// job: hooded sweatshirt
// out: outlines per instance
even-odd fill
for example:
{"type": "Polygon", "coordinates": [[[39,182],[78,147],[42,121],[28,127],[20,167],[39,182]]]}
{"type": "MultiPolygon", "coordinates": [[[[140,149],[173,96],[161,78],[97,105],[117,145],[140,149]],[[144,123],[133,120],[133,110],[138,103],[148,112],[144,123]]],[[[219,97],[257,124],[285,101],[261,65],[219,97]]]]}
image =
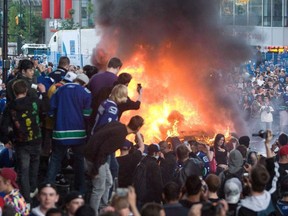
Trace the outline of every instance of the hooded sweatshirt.
{"type": "Polygon", "coordinates": [[[230,152],[228,160],[228,170],[226,170],[222,172],[219,174],[219,178],[221,179],[221,186],[219,190],[218,195],[220,198],[224,198],[225,194],[224,193],[224,187],[225,183],[228,179],[235,178],[233,177],[238,178],[242,183],[243,172],[244,174],[243,162],[243,158],[241,153],[237,150],[234,150],[230,152]]]}
{"type": "Polygon", "coordinates": [[[33,85],[32,79],[29,78],[24,76],[20,73],[16,76],[16,77],[7,83],[6,93],[7,99],[7,103],[14,100],[15,98],[15,97],[12,86],[13,86],[14,82],[21,79],[22,81],[23,79],[28,87],[27,97],[28,96],[33,97],[37,97],[37,93],[36,89],[32,88],[32,83],[33,85]]]}
{"type": "Polygon", "coordinates": [[[243,158],[240,152],[241,151],[235,150],[234,150],[230,152],[228,160],[228,171],[231,173],[235,173],[237,172],[242,168],[243,164],[243,158]]]}
{"type": "Polygon", "coordinates": [[[43,110],[44,112],[49,110],[49,100],[46,93],[42,93],[43,99],[41,100],[35,97],[31,97],[27,96],[22,98],[15,99],[8,104],[4,111],[3,117],[0,130],[0,139],[3,143],[7,143],[10,140],[9,135],[10,132],[8,128],[9,126],[13,128],[13,132],[16,143],[24,143],[33,141],[37,140],[41,138],[40,121],[40,113],[41,115],[43,110]]]}
{"type": "Polygon", "coordinates": [[[262,195],[256,196],[250,196],[242,200],[241,201],[237,210],[236,216],[247,215],[252,216],[254,215],[258,215],[256,214],[260,212],[264,213],[260,215],[270,215],[268,214],[274,211],[274,209],[273,205],[271,201],[271,196],[269,192],[265,190],[262,195]]]}

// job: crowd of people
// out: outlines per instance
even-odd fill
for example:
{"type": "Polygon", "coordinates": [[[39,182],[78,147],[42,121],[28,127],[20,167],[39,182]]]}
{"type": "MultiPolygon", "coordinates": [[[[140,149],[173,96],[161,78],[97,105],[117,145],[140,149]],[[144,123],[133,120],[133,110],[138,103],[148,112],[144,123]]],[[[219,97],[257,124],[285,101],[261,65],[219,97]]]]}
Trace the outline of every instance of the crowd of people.
{"type": "Polygon", "coordinates": [[[0,212],[4,215],[67,215],[71,216],[86,215],[157,216],[168,215],[224,215],[288,215],[288,130],[288,89],[285,69],[280,65],[273,65],[269,62],[264,62],[231,72],[227,90],[235,93],[239,107],[243,111],[245,119],[252,131],[264,130],[261,135],[264,140],[266,153],[262,155],[250,148],[250,134],[239,137],[235,134],[229,138],[220,133],[215,136],[212,145],[203,143],[193,136],[183,140],[176,138],[145,144],[145,134],[140,133],[145,121],[140,115],[131,116],[127,125],[120,122],[123,111],[140,109],[142,98],[142,88],[137,87],[138,97],[133,99],[129,98],[128,85],[132,78],[130,73],[120,72],[122,65],[121,59],[114,57],[108,61],[106,71],[98,71],[96,67],[86,65],[83,69],[71,65],[68,57],[62,56],[59,60],[56,70],[52,70],[53,64],[46,67],[35,59],[22,59],[4,85],[2,83],[1,108],[0,140],[3,144],[0,154],[0,212]],[[67,168],[71,171],[73,178],[67,178],[64,172],[67,168]],[[127,140],[127,135],[135,135],[134,142],[127,140]],[[120,155],[116,157],[116,150],[120,150],[120,155]],[[60,181],[58,176],[64,176],[60,181]]]}

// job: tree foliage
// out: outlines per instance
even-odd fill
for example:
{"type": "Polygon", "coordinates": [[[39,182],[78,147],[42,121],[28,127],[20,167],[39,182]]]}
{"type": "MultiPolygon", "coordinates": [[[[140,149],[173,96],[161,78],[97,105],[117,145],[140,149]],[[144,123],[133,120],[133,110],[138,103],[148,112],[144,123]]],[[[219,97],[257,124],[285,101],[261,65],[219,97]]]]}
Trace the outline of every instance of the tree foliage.
{"type": "Polygon", "coordinates": [[[13,2],[9,5],[8,14],[8,41],[12,42],[16,42],[19,38],[19,35],[22,41],[22,43],[42,43],[43,41],[45,29],[44,22],[39,12],[40,8],[35,7],[34,8],[32,4],[31,13],[31,18],[30,15],[30,6],[28,5],[22,5],[21,6],[19,2],[13,2]],[[17,18],[18,20],[18,25],[17,22],[17,18]]]}
{"type": "Polygon", "coordinates": [[[70,18],[62,21],[61,24],[61,28],[60,26],[59,30],[67,30],[76,29],[80,27],[79,24],[74,22],[73,14],[74,15],[75,14],[75,10],[74,9],[70,9],[69,12],[70,18]]]}

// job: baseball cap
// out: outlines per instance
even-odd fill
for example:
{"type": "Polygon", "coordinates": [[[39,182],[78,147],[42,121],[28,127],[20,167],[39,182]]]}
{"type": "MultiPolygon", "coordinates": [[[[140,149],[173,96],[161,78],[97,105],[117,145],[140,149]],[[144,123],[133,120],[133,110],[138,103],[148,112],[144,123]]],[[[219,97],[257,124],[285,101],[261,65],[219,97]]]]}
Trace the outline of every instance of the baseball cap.
{"type": "Polygon", "coordinates": [[[121,149],[123,150],[127,150],[133,146],[133,143],[126,139],[124,143],[122,144],[121,149]]]}
{"type": "Polygon", "coordinates": [[[69,192],[65,198],[65,204],[69,203],[73,200],[79,198],[84,200],[83,194],[79,193],[81,192],[75,191],[71,191],[70,194],[69,192]]]}
{"type": "Polygon", "coordinates": [[[38,193],[40,193],[42,189],[46,187],[50,187],[54,189],[56,192],[56,194],[57,192],[58,194],[57,189],[56,185],[55,185],[51,183],[48,183],[44,182],[46,183],[41,183],[38,187],[38,193]]]}
{"type": "Polygon", "coordinates": [[[228,179],[225,183],[224,187],[225,199],[229,204],[235,204],[239,201],[242,190],[242,185],[239,179],[234,177],[235,178],[228,179]]]}
{"type": "Polygon", "coordinates": [[[155,152],[159,152],[160,150],[160,148],[158,144],[150,144],[148,147],[148,154],[151,154],[155,152]]]}
{"type": "Polygon", "coordinates": [[[288,155],[288,145],[285,145],[281,147],[279,153],[280,157],[286,155],[288,155]]]}
{"type": "Polygon", "coordinates": [[[63,79],[66,81],[71,82],[73,82],[76,78],[77,76],[74,72],[68,71],[64,77],[63,79]]]}
{"type": "Polygon", "coordinates": [[[82,81],[86,84],[90,83],[89,82],[89,80],[88,76],[83,73],[79,74],[78,74],[76,78],[82,81]]]}
{"type": "Polygon", "coordinates": [[[4,179],[9,180],[11,181],[11,185],[15,188],[19,188],[16,182],[17,177],[17,173],[15,172],[13,168],[2,168],[0,172],[0,177],[1,175],[4,179]]]}

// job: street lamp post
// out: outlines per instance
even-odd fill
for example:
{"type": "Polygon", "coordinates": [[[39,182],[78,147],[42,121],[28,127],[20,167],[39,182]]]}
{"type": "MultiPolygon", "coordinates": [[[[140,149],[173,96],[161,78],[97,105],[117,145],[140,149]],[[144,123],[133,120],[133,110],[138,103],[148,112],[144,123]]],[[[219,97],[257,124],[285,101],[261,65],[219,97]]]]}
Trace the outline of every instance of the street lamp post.
{"type": "Polygon", "coordinates": [[[6,82],[7,78],[7,73],[10,66],[9,64],[8,55],[8,0],[3,0],[3,37],[2,54],[2,64],[3,78],[3,82],[6,82]]]}

